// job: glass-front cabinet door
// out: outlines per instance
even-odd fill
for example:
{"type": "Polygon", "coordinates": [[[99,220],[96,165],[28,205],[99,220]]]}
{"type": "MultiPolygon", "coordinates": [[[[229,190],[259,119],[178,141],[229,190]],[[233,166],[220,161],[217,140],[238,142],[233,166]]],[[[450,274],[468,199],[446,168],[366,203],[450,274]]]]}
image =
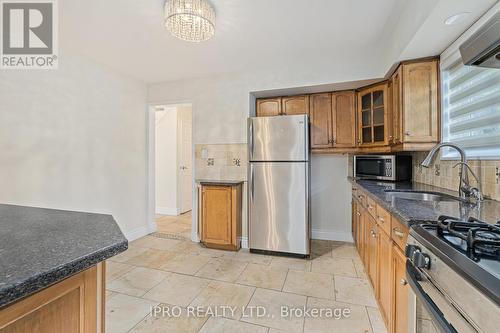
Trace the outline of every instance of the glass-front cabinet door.
{"type": "Polygon", "coordinates": [[[358,130],[359,136],[358,143],[365,146],[368,145],[384,145],[388,144],[387,137],[387,99],[387,83],[384,83],[369,87],[360,89],[358,99],[358,130]]]}

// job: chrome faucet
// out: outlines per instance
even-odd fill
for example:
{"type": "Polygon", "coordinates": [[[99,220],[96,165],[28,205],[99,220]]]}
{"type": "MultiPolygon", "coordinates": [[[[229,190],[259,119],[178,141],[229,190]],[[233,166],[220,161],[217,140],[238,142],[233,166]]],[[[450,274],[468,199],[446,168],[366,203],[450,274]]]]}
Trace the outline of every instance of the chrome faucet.
{"type": "Polygon", "coordinates": [[[482,200],[481,187],[479,180],[473,172],[467,163],[466,154],[464,150],[458,146],[452,143],[443,142],[434,146],[428,154],[426,158],[422,161],[421,166],[428,168],[431,164],[437,152],[443,147],[448,147],[453,148],[459,152],[461,159],[462,160],[453,167],[460,165],[461,167],[459,173],[460,180],[459,181],[459,189],[458,189],[460,198],[461,198],[470,202],[470,198],[473,197],[477,199],[478,201],[482,200]],[[470,187],[468,173],[470,170],[478,185],[478,188],[470,187]]]}

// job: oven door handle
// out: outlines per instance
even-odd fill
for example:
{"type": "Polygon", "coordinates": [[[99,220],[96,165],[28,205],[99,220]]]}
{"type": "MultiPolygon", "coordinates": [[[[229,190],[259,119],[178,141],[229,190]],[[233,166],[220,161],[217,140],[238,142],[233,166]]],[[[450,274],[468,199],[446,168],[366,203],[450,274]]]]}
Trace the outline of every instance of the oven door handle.
{"type": "Polygon", "coordinates": [[[419,283],[418,272],[409,259],[406,262],[406,273],[408,282],[413,291],[418,299],[422,302],[425,308],[433,319],[434,324],[436,324],[439,331],[445,333],[458,333],[445,319],[443,315],[439,310],[432,300],[425,292],[419,283]]]}

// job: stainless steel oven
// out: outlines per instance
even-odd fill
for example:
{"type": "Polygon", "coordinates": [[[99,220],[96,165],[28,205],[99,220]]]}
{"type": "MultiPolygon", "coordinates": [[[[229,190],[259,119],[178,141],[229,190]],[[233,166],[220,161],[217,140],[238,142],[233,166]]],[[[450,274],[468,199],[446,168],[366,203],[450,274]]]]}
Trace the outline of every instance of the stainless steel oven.
{"type": "Polygon", "coordinates": [[[430,250],[425,245],[410,234],[406,250],[407,261],[406,266],[406,276],[409,287],[409,333],[458,333],[499,332],[500,326],[499,307],[488,297],[472,285],[453,269],[430,250]]]}
{"type": "Polygon", "coordinates": [[[358,178],[382,180],[397,181],[411,180],[412,176],[412,158],[408,155],[355,155],[353,165],[353,175],[358,178]]]}

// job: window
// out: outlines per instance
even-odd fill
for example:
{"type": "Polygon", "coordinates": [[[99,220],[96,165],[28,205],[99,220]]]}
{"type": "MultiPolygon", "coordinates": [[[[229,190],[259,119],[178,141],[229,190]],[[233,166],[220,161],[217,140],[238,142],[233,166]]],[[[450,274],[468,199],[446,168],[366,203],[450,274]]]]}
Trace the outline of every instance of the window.
{"type": "MultiPolygon", "coordinates": [[[[484,159],[500,157],[500,69],[464,66],[457,50],[452,57],[454,61],[448,61],[448,65],[442,63],[442,72],[443,124],[442,141],[455,143],[465,148],[468,158],[477,158],[484,159]]],[[[452,149],[443,151],[443,158],[453,158],[458,157],[457,153],[452,149]]]]}

